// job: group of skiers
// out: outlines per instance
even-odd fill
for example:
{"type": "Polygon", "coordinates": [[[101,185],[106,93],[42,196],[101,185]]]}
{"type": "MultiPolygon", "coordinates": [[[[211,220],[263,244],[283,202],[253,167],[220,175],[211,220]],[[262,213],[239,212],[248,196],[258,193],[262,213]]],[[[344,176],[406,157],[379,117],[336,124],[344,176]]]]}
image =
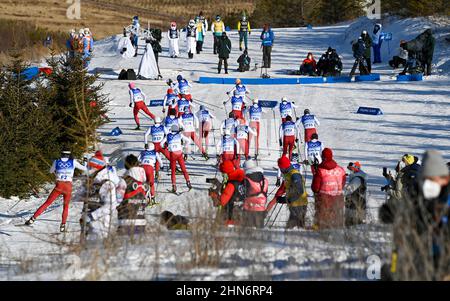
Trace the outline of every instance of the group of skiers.
{"type": "Polygon", "coordinates": [[[83,28],[77,33],[75,29],[73,29],[69,32],[69,36],[66,42],[66,47],[68,52],[68,56],[71,58],[75,57],[75,55],[79,55],[85,61],[85,66],[89,65],[90,58],[94,49],[94,40],[91,32],[89,28],[83,28]]]}
{"type": "MultiPolygon", "coordinates": [[[[313,177],[312,189],[315,194],[316,220],[314,225],[320,228],[344,225],[344,208],[355,217],[348,225],[364,222],[366,179],[359,162],[351,163],[347,169],[352,172],[349,183],[346,187],[346,173],[333,159],[333,152],[318,140],[317,128],[320,124],[318,118],[305,109],[302,118],[297,118],[295,104],[284,96],[279,104],[281,124],[278,133],[282,156],[278,161],[279,175],[275,186],[279,187],[272,200],[267,192],[268,182],[262,169],[258,166],[259,142],[263,110],[257,98],[251,99],[249,89],[238,79],[232,90],[227,92],[228,98],[223,104],[226,112],[226,105],[231,102],[231,111],[220,127],[220,139],[216,145],[217,167],[222,173],[224,180],[216,194],[216,201],[223,210],[220,215],[226,224],[233,224],[237,221],[244,225],[263,227],[267,212],[280,203],[289,205],[290,217],[286,227],[304,227],[307,201],[304,165],[310,166],[313,177]],[[233,214],[238,203],[243,201],[242,212],[244,220],[240,219],[241,214],[233,214]],[[304,149],[300,148],[299,142],[301,125],[304,129],[304,149]],[[249,152],[252,141],[256,141],[254,158],[249,152]],[[304,150],[304,161],[300,158],[304,150]],[[346,195],[349,201],[343,201],[346,195]]],[[[140,126],[139,114],[143,111],[153,122],[144,135],[144,147],[138,156],[130,154],[124,159],[127,172],[123,179],[118,178],[116,170],[99,150],[89,159],[86,167],[70,157],[70,152],[64,152],[61,158],[55,161],[51,170],[57,177],[56,187],[47,200],[26,223],[31,225],[39,215],[62,194],[64,198],[64,207],[61,231],[65,231],[68,210],[72,189],[72,180],[75,169],[80,169],[91,177],[100,201],[100,206],[94,204],[83,223],[87,226],[86,230],[102,236],[109,227],[111,219],[104,215],[118,204],[120,232],[130,233],[135,226],[141,230],[146,227],[143,211],[147,205],[156,205],[156,184],[159,179],[159,171],[164,167],[163,158],[167,159],[170,165],[172,189],[168,191],[177,194],[176,176],[179,171],[183,174],[188,190],[192,189],[189,173],[185,163],[191,150],[189,144],[194,143],[204,158],[208,160],[209,137],[211,133],[215,142],[214,122],[215,117],[202,103],[194,113],[196,105],[190,92],[191,84],[180,74],[175,82],[169,80],[162,110],[164,118],[154,115],[146,105],[146,95],[133,83],[129,84],[130,103],[138,130],[140,126]]]]}
{"type": "Polygon", "coordinates": [[[379,209],[380,220],[384,223],[393,225],[393,242],[392,255],[389,261],[382,269],[382,278],[394,280],[442,280],[450,275],[450,226],[449,222],[450,212],[450,162],[446,163],[440,153],[434,150],[425,151],[421,161],[416,155],[404,154],[398,163],[393,174],[384,167],[383,174],[388,184],[381,189],[386,192],[387,201],[379,209]]]}

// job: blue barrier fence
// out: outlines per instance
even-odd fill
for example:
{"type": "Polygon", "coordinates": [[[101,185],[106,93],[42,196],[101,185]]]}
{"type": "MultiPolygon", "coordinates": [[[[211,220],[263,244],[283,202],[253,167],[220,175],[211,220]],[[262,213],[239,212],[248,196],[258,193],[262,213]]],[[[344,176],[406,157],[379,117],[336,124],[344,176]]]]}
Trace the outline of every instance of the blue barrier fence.
{"type": "Polygon", "coordinates": [[[423,79],[423,75],[421,74],[413,74],[409,75],[398,75],[397,77],[397,81],[403,82],[412,81],[422,81],[423,79]]]}

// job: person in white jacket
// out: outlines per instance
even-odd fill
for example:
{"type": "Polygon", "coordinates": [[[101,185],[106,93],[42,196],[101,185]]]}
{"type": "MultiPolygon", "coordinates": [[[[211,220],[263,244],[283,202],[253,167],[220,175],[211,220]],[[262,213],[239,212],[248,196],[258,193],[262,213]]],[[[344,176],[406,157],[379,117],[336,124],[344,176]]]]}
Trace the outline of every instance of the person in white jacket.
{"type": "Polygon", "coordinates": [[[171,58],[175,58],[179,56],[179,39],[180,33],[178,29],[177,30],[177,26],[176,22],[171,22],[170,29],[168,30],[169,50],[169,55],[171,58]]]}
{"type": "Polygon", "coordinates": [[[104,158],[101,152],[97,151],[93,157],[88,161],[89,173],[91,177],[93,177],[94,196],[98,197],[99,201],[98,205],[88,211],[86,223],[87,229],[87,235],[91,237],[105,239],[111,232],[111,223],[112,217],[115,212],[115,208],[119,205],[122,200],[120,194],[118,199],[116,188],[119,186],[120,180],[117,174],[116,168],[110,165],[107,158],[104,158]]]}
{"type": "Polygon", "coordinates": [[[190,20],[187,27],[186,28],[186,42],[187,48],[186,52],[188,53],[188,58],[191,59],[194,57],[194,52],[196,52],[196,44],[197,32],[197,28],[194,20],[190,20]]]}

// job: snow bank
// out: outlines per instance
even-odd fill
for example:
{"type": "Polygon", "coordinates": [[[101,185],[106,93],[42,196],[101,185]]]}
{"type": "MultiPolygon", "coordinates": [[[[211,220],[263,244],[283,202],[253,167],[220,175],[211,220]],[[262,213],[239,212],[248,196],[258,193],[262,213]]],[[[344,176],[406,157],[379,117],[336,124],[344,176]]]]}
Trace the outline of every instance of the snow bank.
{"type": "MultiPolygon", "coordinates": [[[[382,58],[385,63],[395,55],[396,49],[399,45],[401,40],[411,40],[423,32],[426,28],[430,27],[436,39],[436,43],[433,64],[440,75],[450,74],[450,43],[446,40],[450,35],[450,17],[422,17],[401,19],[397,17],[390,17],[385,19],[381,23],[383,26],[383,32],[388,32],[393,34],[393,39],[389,42],[384,42],[382,48],[382,58]]],[[[350,24],[344,35],[344,43],[350,45],[352,41],[356,39],[360,35],[363,30],[367,30],[370,35],[375,24],[380,21],[371,20],[366,17],[363,17],[350,24]]]]}

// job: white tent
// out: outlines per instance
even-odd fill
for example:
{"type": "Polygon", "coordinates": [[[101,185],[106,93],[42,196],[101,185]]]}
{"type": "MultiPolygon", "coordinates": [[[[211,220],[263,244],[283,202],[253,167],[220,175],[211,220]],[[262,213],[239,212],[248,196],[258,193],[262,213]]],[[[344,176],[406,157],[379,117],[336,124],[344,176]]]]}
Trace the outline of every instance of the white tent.
{"type": "Polygon", "coordinates": [[[129,37],[122,37],[119,41],[117,49],[121,54],[123,58],[133,58],[135,54],[135,49],[132,45],[131,41],[129,37]],[[123,52],[124,49],[126,49],[127,50],[123,52]]]}
{"type": "Polygon", "coordinates": [[[159,74],[157,65],[152,46],[148,43],[146,46],[146,49],[139,66],[138,76],[140,76],[146,79],[158,79],[159,74]]]}

